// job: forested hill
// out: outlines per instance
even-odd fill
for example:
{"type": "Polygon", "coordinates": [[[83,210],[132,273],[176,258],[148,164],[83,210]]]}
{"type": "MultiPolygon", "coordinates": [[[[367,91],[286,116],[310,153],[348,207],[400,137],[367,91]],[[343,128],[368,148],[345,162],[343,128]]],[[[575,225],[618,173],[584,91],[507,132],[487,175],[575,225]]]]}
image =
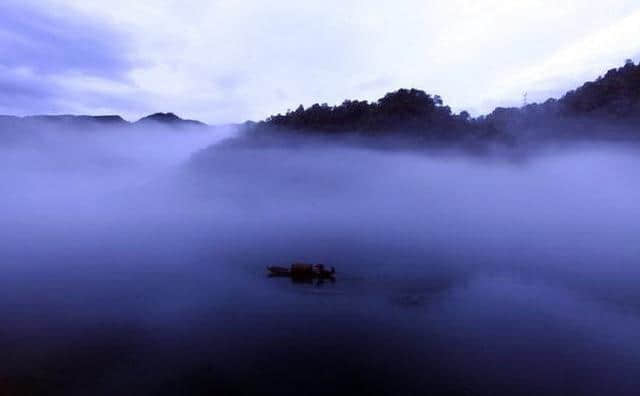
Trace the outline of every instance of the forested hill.
{"type": "Polygon", "coordinates": [[[272,116],[262,122],[246,124],[252,131],[291,131],[303,134],[319,133],[332,135],[350,133],[361,134],[369,136],[403,134],[441,140],[472,138],[498,138],[513,137],[533,131],[542,135],[561,135],[592,134],[596,128],[600,134],[604,126],[640,125],[640,66],[628,60],[623,67],[610,70],[603,76],[567,93],[560,99],[550,99],[541,104],[535,103],[518,108],[497,108],[489,115],[471,118],[466,110],[455,115],[438,95],[431,95],[416,89],[402,89],[389,93],[375,102],[348,100],[337,106],[318,104],[305,108],[301,105],[294,111],[272,116]],[[575,130],[570,127],[577,121],[581,127],[575,130]]]}
{"type": "Polygon", "coordinates": [[[560,99],[549,99],[542,104],[535,103],[519,108],[498,108],[488,115],[476,118],[476,123],[513,135],[530,131],[547,136],[551,135],[572,136],[587,136],[620,133],[633,137],[640,137],[640,130],[636,130],[640,123],[640,66],[628,60],[623,67],[609,70],[604,76],[600,76],[594,81],[588,82],[576,89],[568,92],[560,99]]]}
{"type": "Polygon", "coordinates": [[[445,139],[456,139],[462,135],[475,133],[480,134],[486,132],[474,125],[467,111],[455,115],[438,95],[433,96],[416,89],[401,89],[386,95],[375,102],[348,100],[337,106],[329,106],[325,104],[315,104],[306,109],[301,105],[294,111],[272,116],[266,120],[253,126],[258,129],[271,129],[310,132],[320,132],[328,134],[359,133],[372,136],[393,133],[414,134],[418,133],[426,137],[445,139]]]}
{"type": "Polygon", "coordinates": [[[294,129],[323,131],[327,132],[366,131],[378,132],[396,128],[400,126],[411,129],[432,129],[438,127],[444,127],[448,129],[463,127],[468,119],[468,114],[458,115],[452,114],[451,109],[443,104],[442,99],[438,96],[432,96],[420,90],[412,89],[402,89],[387,94],[376,102],[370,103],[366,101],[346,100],[341,105],[331,107],[326,104],[315,104],[305,110],[301,104],[296,110],[283,115],[279,114],[266,119],[266,123],[270,125],[294,129]]]}
{"type": "Polygon", "coordinates": [[[568,92],[558,103],[560,112],[568,116],[582,116],[586,115],[602,117],[625,118],[635,118],[640,117],[640,65],[635,65],[631,60],[627,60],[625,66],[617,69],[611,69],[603,76],[592,82],[588,82],[576,90],[568,92]]]}

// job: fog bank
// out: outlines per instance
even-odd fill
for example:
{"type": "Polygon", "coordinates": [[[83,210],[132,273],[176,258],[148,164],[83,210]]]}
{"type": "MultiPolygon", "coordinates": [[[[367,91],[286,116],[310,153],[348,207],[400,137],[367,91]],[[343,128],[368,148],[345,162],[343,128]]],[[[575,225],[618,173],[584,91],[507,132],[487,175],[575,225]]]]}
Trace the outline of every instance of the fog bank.
{"type": "Polygon", "coordinates": [[[0,258],[4,273],[0,286],[7,296],[1,312],[8,325],[0,339],[15,363],[0,365],[0,378],[21,390],[60,388],[63,394],[103,394],[125,390],[146,394],[171,394],[182,388],[193,394],[236,391],[294,394],[320,371],[324,377],[310,392],[320,394],[331,389],[369,389],[374,395],[412,392],[497,393],[513,394],[531,389],[548,394],[624,394],[637,386],[640,347],[635,336],[640,329],[638,248],[640,183],[634,175],[640,164],[637,147],[603,143],[539,150],[525,155],[473,154],[461,151],[410,152],[370,149],[332,143],[251,147],[208,144],[223,137],[219,134],[150,130],[128,135],[122,131],[92,135],[49,134],[36,144],[1,147],[0,258]],[[314,285],[266,278],[265,265],[286,265],[297,260],[326,263],[337,268],[337,282],[314,285]],[[71,379],[64,372],[82,373],[81,379],[71,379]]]}

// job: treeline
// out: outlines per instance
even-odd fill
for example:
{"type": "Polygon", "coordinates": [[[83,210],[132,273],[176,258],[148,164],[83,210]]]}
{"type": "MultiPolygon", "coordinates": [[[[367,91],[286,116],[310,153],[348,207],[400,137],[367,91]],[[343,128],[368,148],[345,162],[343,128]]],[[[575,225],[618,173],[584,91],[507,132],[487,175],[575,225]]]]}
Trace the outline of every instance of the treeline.
{"type": "Polygon", "coordinates": [[[277,114],[257,124],[258,129],[263,127],[296,131],[319,132],[330,134],[355,133],[374,135],[394,133],[399,134],[421,134],[426,137],[445,139],[459,138],[462,134],[481,133],[467,112],[453,114],[449,106],[444,105],[442,100],[438,95],[432,96],[418,89],[401,89],[386,95],[375,102],[348,100],[337,106],[330,106],[326,104],[315,104],[306,109],[301,105],[294,111],[289,111],[285,114],[277,114]]]}
{"type": "Polygon", "coordinates": [[[623,67],[611,69],[603,76],[598,77],[595,81],[588,82],[576,89],[568,92],[559,100],[549,99],[543,103],[534,103],[518,108],[496,108],[492,113],[476,118],[476,122],[513,135],[517,135],[519,131],[525,131],[533,129],[545,129],[552,133],[567,135],[587,134],[595,130],[610,127],[630,126],[637,125],[640,120],[640,65],[636,65],[628,59],[623,67]],[[579,128],[567,129],[572,126],[579,126],[579,128]]]}
{"type": "Polygon", "coordinates": [[[625,66],[616,69],[612,69],[595,81],[586,83],[581,87],[573,91],[568,92],[558,103],[560,112],[568,116],[585,115],[622,119],[629,118],[635,118],[640,116],[640,64],[635,66],[632,60],[627,60],[625,66]]]}
{"type": "Polygon", "coordinates": [[[458,139],[467,137],[496,138],[514,137],[532,131],[542,134],[579,134],[603,125],[637,124],[640,119],[640,65],[636,65],[630,60],[622,67],[610,70],[603,76],[567,93],[559,100],[549,99],[543,103],[534,103],[518,108],[497,108],[488,115],[473,118],[465,111],[455,115],[438,95],[432,96],[418,89],[402,89],[388,94],[374,102],[347,100],[336,107],[318,103],[306,108],[301,105],[294,111],[272,116],[252,126],[256,130],[283,130],[306,133],[340,134],[353,133],[368,135],[406,134],[441,140],[458,139]],[[571,128],[579,124],[581,128],[571,128]]]}

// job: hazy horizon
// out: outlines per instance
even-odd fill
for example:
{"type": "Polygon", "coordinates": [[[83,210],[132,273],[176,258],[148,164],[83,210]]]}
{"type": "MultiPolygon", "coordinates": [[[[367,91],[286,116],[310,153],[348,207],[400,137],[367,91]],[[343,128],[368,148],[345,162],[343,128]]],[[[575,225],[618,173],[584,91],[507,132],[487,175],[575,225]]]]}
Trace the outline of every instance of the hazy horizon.
{"type": "Polygon", "coordinates": [[[130,120],[163,110],[212,124],[259,120],[302,104],[322,103],[339,104],[345,99],[374,100],[395,89],[415,87],[442,96],[455,112],[466,110],[475,116],[491,111],[496,106],[520,106],[527,91],[530,103],[555,97],[621,64],[628,58],[638,61],[640,46],[634,38],[640,35],[640,6],[629,0],[602,3],[534,1],[518,2],[483,1],[427,2],[411,1],[399,4],[346,2],[324,2],[300,7],[291,2],[235,4],[219,2],[191,2],[189,7],[170,1],[88,1],[79,3],[67,0],[25,1],[7,0],[0,5],[0,45],[13,55],[0,62],[0,88],[0,113],[20,115],[35,114],[118,114],[130,120]]]}

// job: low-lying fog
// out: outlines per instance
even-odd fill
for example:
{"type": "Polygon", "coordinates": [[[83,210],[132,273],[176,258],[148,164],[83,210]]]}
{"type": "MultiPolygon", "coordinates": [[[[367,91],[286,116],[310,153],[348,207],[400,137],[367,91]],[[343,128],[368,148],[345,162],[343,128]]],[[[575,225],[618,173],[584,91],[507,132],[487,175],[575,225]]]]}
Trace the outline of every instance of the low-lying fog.
{"type": "Polygon", "coordinates": [[[470,155],[459,152],[409,153],[320,144],[281,148],[203,148],[223,137],[221,133],[168,131],[130,134],[123,132],[76,135],[55,134],[28,145],[0,145],[0,315],[3,325],[0,331],[0,387],[39,394],[230,394],[261,393],[293,394],[338,391],[375,394],[632,394],[640,385],[640,220],[640,160],[638,148],[596,143],[537,151],[533,154],[470,155]],[[304,284],[266,277],[265,265],[287,265],[295,260],[324,263],[337,269],[336,283],[304,284]]]}

